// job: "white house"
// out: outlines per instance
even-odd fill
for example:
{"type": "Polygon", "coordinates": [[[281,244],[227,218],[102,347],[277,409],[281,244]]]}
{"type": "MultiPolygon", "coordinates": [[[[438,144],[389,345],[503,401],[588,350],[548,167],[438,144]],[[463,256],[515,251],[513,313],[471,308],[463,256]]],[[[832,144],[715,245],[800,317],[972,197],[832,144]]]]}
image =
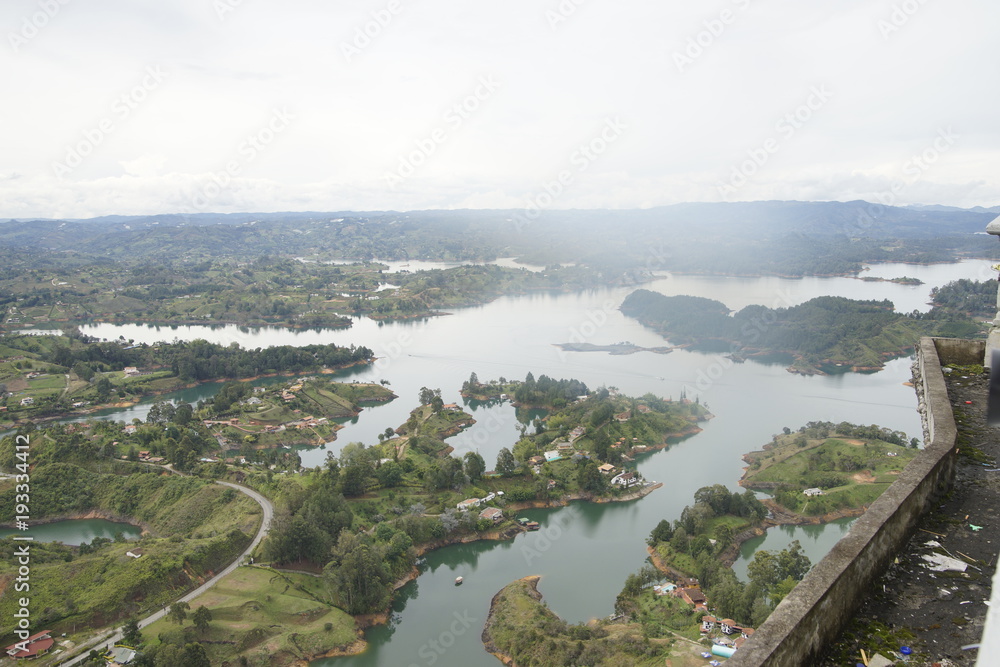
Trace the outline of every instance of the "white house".
{"type": "Polygon", "coordinates": [[[22,399],[21,398],[20,404],[21,406],[25,406],[32,405],[34,402],[33,398],[29,396],[22,399]]]}
{"type": "Polygon", "coordinates": [[[807,496],[818,496],[823,495],[822,489],[817,488],[804,489],[803,494],[807,496]]]}
{"type": "Polygon", "coordinates": [[[627,471],[619,474],[611,479],[611,483],[623,486],[627,488],[640,482],[634,471],[627,471]]]}
{"type": "Polygon", "coordinates": [[[471,498],[462,501],[457,504],[457,509],[463,511],[467,511],[470,509],[478,507],[482,501],[477,498],[471,498]]]}

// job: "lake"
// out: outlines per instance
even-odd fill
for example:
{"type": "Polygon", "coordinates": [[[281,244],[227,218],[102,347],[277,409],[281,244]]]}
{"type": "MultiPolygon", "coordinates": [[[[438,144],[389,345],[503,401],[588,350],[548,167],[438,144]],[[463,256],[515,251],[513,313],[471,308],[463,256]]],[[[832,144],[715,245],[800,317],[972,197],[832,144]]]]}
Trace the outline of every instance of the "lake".
{"type": "MultiPolygon", "coordinates": [[[[566,508],[534,511],[544,529],[507,542],[460,545],[429,554],[423,575],[400,592],[390,624],[367,632],[371,647],[364,655],[320,661],[316,665],[497,665],[497,660],[483,651],[479,635],[492,596],[506,584],[525,575],[542,574],[539,588],[551,608],[572,623],[608,615],[627,575],[638,570],[646,560],[645,538],[660,519],[676,519],[698,488],[720,482],[735,490],[744,464],[740,456],[767,443],[786,426],[793,429],[815,420],[877,424],[920,438],[921,428],[915,393],[909,386],[911,358],[893,359],[880,373],[804,376],[788,373],[783,363],[733,362],[718,354],[679,349],[665,356],[646,352],[614,357],[602,352],[563,352],[554,344],[568,342],[608,344],[627,340],[644,347],[663,346],[664,339],[616,310],[634,287],[616,287],[568,293],[539,293],[501,298],[482,306],[452,310],[448,316],[390,323],[355,317],[351,329],[308,331],[268,328],[120,325],[102,324],[80,327],[88,335],[148,342],[196,338],[253,348],[281,344],[338,343],[370,346],[380,358],[375,365],[340,372],[342,378],[363,381],[387,380],[400,399],[362,411],[327,447],[300,452],[305,466],[319,465],[327,454],[354,440],[375,444],[379,433],[405,422],[422,386],[441,389],[445,402],[463,403],[458,390],[473,371],[484,381],[498,377],[523,378],[527,372],[558,378],[578,378],[592,387],[609,386],[631,395],[653,394],[677,399],[682,392],[706,405],[717,417],[703,424],[704,431],[658,452],[640,456],[636,464],[645,477],[665,485],[640,501],[610,505],[574,504],[566,508]],[[455,613],[476,619],[476,625],[457,637],[451,633],[455,613]],[[452,584],[459,574],[466,579],[461,587],[452,584]],[[438,639],[447,638],[450,645],[442,650],[438,639]]],[[[823,294],[860,299],[891,299],[900,312],[927,311],[930,289],[961,277],[979,280],[995,277],[988,260],[974,260],[945,265],[879,264],[864,275],[920,278],[926,284],[913,286],[840,277],[791,279],[671,275],[642,286],[666,294],[689,294],[718,299],[734,310],[753,303],[784,308],[823,294]]],[[[449,440],[458,454],[478,450],[491,468],[499,448],[513,445],[520,422],[510,405],[468,405],[478,424],[449,440]]],[[[807,554],[816,563],[843,532],[842,525],[809,528],[830,539],[810,541],[807,554]]],[[[148,404],[104,414],[113,419],[143,418],[148,404]]],[[[207,386],[168,397],[190,402],[215,390],[207,386]]],[[[783,548],[780,539],[764,548],[783,548]]]]}
{"type": "Polygon", "coordinates": [[[60,542],[64,544],[77,546],[84,543],[89,543],[96,537],[114,539],[117,533],[122,533],[126,539],[136,539],[141,535],[142,529],[134,525],[101,519],[73,519],[37,525],[31,525],[28,531],[22,531],[15,529],[0,529],[0,539],[12,535],[29,536],[39,542],[60,542]]]}

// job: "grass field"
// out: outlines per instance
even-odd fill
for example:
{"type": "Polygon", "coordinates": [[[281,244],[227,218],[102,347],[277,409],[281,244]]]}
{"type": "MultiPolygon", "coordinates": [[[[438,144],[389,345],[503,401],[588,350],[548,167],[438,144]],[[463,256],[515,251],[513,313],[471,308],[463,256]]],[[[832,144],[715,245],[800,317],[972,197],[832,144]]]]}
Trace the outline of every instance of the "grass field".
{"type": "Polygon", "coordinates": [[[751,488],[777,488],[776,499],[789,510],[814,515],[844,508],[859,508],[871,504],[890,484],[919,450],[875,440],[864,440],[834,437],[814,440],[805,440],[797,434],[779,437],[775,445],[768,449],[748,454],[746,458],[751,464],[744,478],[744,486],[751,488]],[[803,490],[812,487],[822,488],[822,496],[808,498],[801,494],[803,490]]]}
{"type": "Polygon", "coordinates": [[[181,626],[164,619],[152,624],[142,631],[148,645],[155,646],[163,641],[173,643],[201,641],[208,651],[212,664],[234,661],[240,656],[246,657],[250,665],[290,664],[296,659],[306,659],[338,647],[345,647],[357,641],[358,635],[353,617],[312,597],[321,587],[321,579],[307,575],[287,574],[260,567],[241,567],[210,590],[190,603],[191,611],[203,605],[211,611],[212,621],[204,634],[193,628],[189,619],[181,626]]]}

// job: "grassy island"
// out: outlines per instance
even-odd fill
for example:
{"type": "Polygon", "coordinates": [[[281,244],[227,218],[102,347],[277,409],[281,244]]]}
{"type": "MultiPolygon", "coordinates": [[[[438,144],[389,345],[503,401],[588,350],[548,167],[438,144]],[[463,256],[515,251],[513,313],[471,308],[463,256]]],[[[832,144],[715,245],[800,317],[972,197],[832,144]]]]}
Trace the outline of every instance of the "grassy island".
{"type": "Polygon", "coordinates": [[[875,426],[861,426],[845,423],[812,422],[797,431],[779,435],[762,450],[747,453],[743,459],[749,464],[739,483],[745,488],[770,491],[783,512],[799,515],[818,516],[845,510],[861,510],[875,500],[895,479],[899,473],[918,453],[915,440],[908,443],[904,434],[875,426]]]}

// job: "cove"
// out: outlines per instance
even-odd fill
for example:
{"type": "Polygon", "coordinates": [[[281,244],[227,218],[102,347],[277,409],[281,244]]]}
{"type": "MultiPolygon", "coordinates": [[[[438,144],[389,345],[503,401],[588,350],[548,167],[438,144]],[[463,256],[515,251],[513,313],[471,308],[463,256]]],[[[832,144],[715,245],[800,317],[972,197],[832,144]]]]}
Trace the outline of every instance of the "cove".
{"type": "Polygon", "coordinates": [[[60,542],[64,544],[77,546],[84,543],[89,543],[96,537],[114,539],[116,534],[121,533],[127,539],[136,539],[141,535],[142,529],[134,525],[102,519],[69,519],[45,524],[31,525],[28,531],[22,531],[11,528],[0,529],[0,538],[16,535],[32,537],[34,541],[43,542],[60,542]]]}

